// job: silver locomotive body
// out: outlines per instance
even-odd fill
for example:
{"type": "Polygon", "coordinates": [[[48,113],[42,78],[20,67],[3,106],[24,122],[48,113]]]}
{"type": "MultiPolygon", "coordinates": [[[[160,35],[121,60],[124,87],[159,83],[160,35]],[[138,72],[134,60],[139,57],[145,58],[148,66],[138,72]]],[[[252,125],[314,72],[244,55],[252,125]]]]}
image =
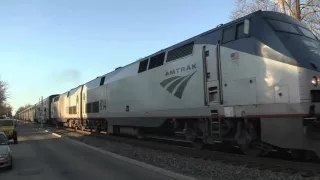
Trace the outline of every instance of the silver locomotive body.
{"type": "Polygon", "coordinates": [[[275,147],[294,151],[295,150],[313,151],[320,156],[319,151],[320,130],[318,118],[320,110],[320,88],[318,84],[320,75],[320,63],[318,59],[320,55],[319,42],[306,26],[288,16],[279,13],[259,11],[201,34],[106,74],[62,94],[51,102],[52,115],[57,121],[69,127],[94,129],[98,131],[105,130],[110,133],[131,132],[141,135],[154,134],[178,137],[197,144],[231,142],[237,144],[246,153],[259,154],[275,147]],[[259,148],[252,148],[254,143],[259,148]]]}

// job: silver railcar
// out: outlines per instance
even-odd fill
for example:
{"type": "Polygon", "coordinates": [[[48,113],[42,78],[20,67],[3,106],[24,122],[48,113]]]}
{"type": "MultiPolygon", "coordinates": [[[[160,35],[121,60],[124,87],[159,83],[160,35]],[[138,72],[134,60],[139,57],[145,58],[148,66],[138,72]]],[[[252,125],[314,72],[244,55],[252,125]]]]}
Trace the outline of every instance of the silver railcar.
{"type": "Polygon", "coordinates": [[[53,120],[51,116],[52,115],[51,110],[52,101],[54,98],[58,96],[58,94],[53,94],[55,95],[51,95],[43,99],[40,99],[38,103],[35,104],[35,121],[39,123],[46,123],[51,124],[54,122],[52,122],[53,120]]]}

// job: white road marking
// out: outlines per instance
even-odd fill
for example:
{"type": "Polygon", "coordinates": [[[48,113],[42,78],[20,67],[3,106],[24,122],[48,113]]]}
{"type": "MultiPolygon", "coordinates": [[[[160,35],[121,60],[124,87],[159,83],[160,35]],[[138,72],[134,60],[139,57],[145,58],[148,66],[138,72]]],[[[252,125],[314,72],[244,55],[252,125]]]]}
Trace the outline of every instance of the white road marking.
{"type": "Polygon", "coordinates": [[[104,150],[87,144],[71,139],[67,137],[63,137],[63,139],[68,141],[73,144],[75,144],[86,147],[101,153],[104,154],[108,155],[112,157],[141,167],[158,173],[164,175],[180,180],[198,180],[198,179],[191,177],[187,176],[174,172],[161,168],[155,166],[142,162],[132,159],[104,150]]]}
{"type": "Polygon", "coordinates": [[[62,136],[58,134],[54,133],[51,134],[57,137],[60,137],[61,139],[62,136]]]}

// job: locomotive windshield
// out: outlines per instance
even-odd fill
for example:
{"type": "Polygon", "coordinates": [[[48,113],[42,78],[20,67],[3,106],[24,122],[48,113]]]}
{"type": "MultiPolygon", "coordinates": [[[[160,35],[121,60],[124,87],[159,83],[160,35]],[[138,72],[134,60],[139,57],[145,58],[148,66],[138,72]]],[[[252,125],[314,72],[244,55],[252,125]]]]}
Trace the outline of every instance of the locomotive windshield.
{"type": "Polygon", "coordinates": [[[293,24],[286,22],[272,19],[268,19],[268,21],[276,32],[277,35],[282,42],[296,60],[299,66],[315,70],[320,72],[320,46],[319,41],[315,35],[308,29],[301,24],[293,24]]]}
{"type": "Polygon", "coordinates": [[[269,21],[274,29],[274,30],[278,31],[291,33],[299,35],[302,35],[310,38],[315,40],[317,39],[315,35],[309,30],[305,28],[298,25],[296,25],[296,27],[292,24],[286,22],[275,20],[270,19],[267,21],[269,21]],[[300,31],[300,32],[298,31],[299,29],[300,31]]]}
{"type": "Polygon", "coordinates": [[[299,34],[299,32],[294,27],[292,24],[276,20],[269,19],[268,21],[270,22],[273,28],[277,31],[286,32],[290,33],[299,34]]]}

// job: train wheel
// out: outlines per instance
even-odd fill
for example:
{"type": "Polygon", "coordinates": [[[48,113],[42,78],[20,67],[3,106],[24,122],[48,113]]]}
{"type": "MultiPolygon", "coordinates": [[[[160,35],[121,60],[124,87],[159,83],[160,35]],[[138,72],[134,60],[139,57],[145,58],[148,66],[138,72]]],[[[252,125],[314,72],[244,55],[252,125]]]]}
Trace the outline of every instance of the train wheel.
{"type": "Polygon", "coordinates": [[[263,143],[260,139],[259,141],[259,136],[257,132],[256,127],[252,122],[247,122],[246,124],[243,122],[238,122],[237,127],[237,132],[235,138],[240,148],[243,152],[244,153],[250,156],[254,156],[254,157],[265,154],[267,153],[263,143]]]}
{"type": "Polygon", "coordinates": [[[304,155],[306,155],[306,151],[304,150],[292,150],[291,155],[294,159],[299,160],[304,160],[306,156],[304,155]]]}
{"type": "Polygon", "coordinates": [[[318,161],[320,158],[320,153],[318,154],[319,156],[317,156],[317,153],[309,150],[305,152],[305,159],[303,160],[310,161],[318,161]]]}
{"type": "Polygon", "coordinates": [[[96,134],[100,134],[101,130],[102,129],[98,126],[95,127],[95,132],[96,134]]]}
{"type": "Polygon", "coordinates": [[[135,129],[135,131],[137,139],[141,139],[140,140],[145,138],[144,134],[142,130],[138,128],[139,129],[135,129]]]}
{"type": "Polygon", "coordinates": [[[73,122],[74,121],[70,120],[68,122],[68,127],[71,128],[72,128],[73,122]]]}
{"type": "Polygon", "coordinates": [[[239,145],[240,149],[247,155],[256,157],[257,156],[265,154],[265,153],[262,147],[263,145],[263,143],[261,141],[257,140],[252,140],[252,141],[246,144],[243,144],[239,145]]]}
{"type": "Polygon", "coordinates": [[[204,147],[204,143],[202,139],[196,139],[191,143],[193,148],[198,150],[202,150],[204,147]]]}
{"type": "Polygon", "coordinates": [[[120,127],[116,126],[113,126],[113,133],[111,134],[115,135],[119,135],[120,133],[120,127]]]}

